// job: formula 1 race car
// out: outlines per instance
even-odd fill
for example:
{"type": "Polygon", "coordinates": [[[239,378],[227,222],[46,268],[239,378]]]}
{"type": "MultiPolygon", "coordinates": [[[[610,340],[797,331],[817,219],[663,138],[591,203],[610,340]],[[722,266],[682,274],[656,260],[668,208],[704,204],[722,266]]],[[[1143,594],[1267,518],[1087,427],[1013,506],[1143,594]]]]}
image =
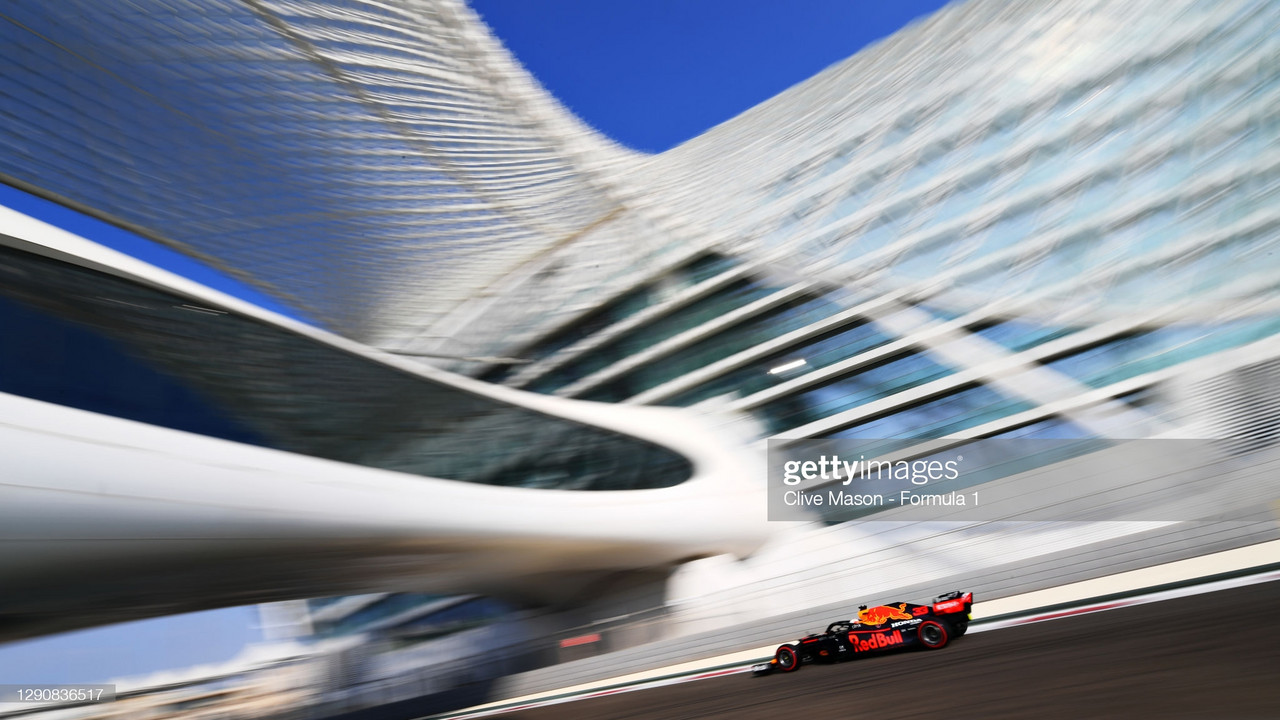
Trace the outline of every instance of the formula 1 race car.
{"type": "Polygon", "coordinates": [[[939,596],[931,606],[900,603],[871,607],[861,606],[857,619],[832,622],[825,631],[779,647],[772,661],[752,666],[752,674],[763,675],[774,671],[793,672],[803,664],[815,662],[832,662],[911,647],[938,649],[964,634],[968,627],[973,599],[972,594],[955,591],[939,596]]]}

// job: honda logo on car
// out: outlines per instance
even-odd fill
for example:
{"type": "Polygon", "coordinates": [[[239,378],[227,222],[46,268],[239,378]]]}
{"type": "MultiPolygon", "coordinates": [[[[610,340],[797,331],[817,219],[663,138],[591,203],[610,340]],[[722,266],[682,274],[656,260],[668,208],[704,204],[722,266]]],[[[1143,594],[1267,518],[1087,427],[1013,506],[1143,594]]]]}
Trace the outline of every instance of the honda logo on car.
{"type": "Polygon", "coordinates": [[[904,640],[900,630],[875,634],[865,639],[860,639],[851,634],[849,638],[850,644],[853,650],[861,652],[881,649],[897,645],[903,644],[904,640]]]}

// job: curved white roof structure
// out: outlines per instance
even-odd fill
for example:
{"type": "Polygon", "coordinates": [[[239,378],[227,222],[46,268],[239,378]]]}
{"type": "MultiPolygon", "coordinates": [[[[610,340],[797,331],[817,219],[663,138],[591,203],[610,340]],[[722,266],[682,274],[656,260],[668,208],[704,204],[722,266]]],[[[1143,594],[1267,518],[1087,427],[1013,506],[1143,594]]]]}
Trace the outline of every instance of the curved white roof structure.
{"type": "Polygon", "coordinates": [[[62,201],[176,248],[283,298],[324,327],[372,344],[399,348],[421,335],[438,335],[435,325],[463,300],[487,294],[545,254],[577,239],[622,212],[615,176],[641,159],[582,125],[534,82],[463,3],[457,1],[313,2],[150,0],[138,3],[85,4],[73,13],[41,3],[11,5],[0,12],[0,34],[7,50],[0,94],[13,111],[0,134],[7,151],[2,180],[62,201]]]}
{"type": "Polygon", "coordinates": [[[0,445],[7,459],[0,497],[0,569],[0,641],[147,616],[277,599],[410,588],[437,593],[483,592],[525,602],[555,605],[585,602],[605,579],[719,553],[749,554],[764,538],[762,478],[727,432],[672,409],[608,406],[524,393],[426,367],[255,307],[10,210],[0,208],[0,316],[10,336],[21,335],[33,353],[60,345],[24,371],[11,344],[0,351],[0,379],[7,383],[32,372],[35,398],[0,392],[0,445]]]}
{"type": "MultiPolygon", "coordinates": [[[[1116,315],[1104,305],[1142,303],[1144,269],[1195,244],[1255,246],[1275,225],[1261,200],[1236,211],[1237,226],[1217,222],[1215,206],[1188,218],[1173,217],[1169,207],[1198,197],[1261,198],[1272,181],[1271,74],[1266,62],[1275,13],[1262,3],[1074,1],[1048,9],[1035,2],[979,1],[949,8],[671,151],[650,157],[623,149],[579,122],[543,90],[459,0],[146,2],[85,6],[72,21],[51,4],[19,3],[0,13],[8,56],[0,90],[13,109],[0,134],[9,151],[0,179],[104,217],[206,261],[276,295],[327,329],[387,350],[459,358],[501,355],[591,307],[638,271],[672,264],[693,250],[715,245],[831,283],[889,289],[939,282],[950,306],[972,309],[1000,289],[1045,276],[1073,277],[1050,298],[1097,319],[1116,315]],[[1081,251],[1077,238],[1121,228],[1114,246],[1081,251]],[[1041,240],[1035,251],[1011,243],[1030,234],[1041,240]],[[1155,233],[1159,242],[1125,240],[1155,233]]],[[[1204,296],[1207,316],[1259,290],[1236,276],[1206,276],[1185,262],[1200,282],[1170,281],[1204,296]]]]}

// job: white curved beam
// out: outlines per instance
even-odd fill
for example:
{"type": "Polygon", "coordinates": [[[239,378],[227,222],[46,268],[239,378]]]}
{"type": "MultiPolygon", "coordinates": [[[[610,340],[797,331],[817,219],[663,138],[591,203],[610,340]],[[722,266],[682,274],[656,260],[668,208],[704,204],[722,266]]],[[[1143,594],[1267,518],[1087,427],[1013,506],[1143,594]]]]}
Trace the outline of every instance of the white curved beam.
{"type": "Polygon", "coordinates": [[[7,465],[0,483],[0,612],[11,619],[1,636],[229,604],[334,593],[410,589],[446,592],[481,591],[545,602],[571,600],[590,576],[673,565],[682,559],[725,552],[749,554],[767,533],[760,465],[741,455],[742,442],[677,410],[614,406],[529,394],[427,368],[271,313],[10,210],[0,210],[0,243],[172,291],[199,307],[245,316],[418,377],[422,383],[449,386],[490,400],[656,444],[691,461],[692,477],[670,488],[618,491],[570,491],[491,486],[413,475],[245,445],[0,393],[0,441],[7,465]]]}

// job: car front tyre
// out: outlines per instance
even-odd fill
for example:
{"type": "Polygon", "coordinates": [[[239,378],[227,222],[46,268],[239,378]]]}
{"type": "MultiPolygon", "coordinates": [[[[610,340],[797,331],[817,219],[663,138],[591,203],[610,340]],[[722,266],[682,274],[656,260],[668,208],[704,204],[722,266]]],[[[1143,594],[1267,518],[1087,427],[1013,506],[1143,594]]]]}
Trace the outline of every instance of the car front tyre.
{"type": "Polygon", "coordinates": [[[799,668],[800,664],[800,659],[795,649],[787,644],[778,648],[775,657],[778,669],[782,672],[792,672],[799,668]]]}

